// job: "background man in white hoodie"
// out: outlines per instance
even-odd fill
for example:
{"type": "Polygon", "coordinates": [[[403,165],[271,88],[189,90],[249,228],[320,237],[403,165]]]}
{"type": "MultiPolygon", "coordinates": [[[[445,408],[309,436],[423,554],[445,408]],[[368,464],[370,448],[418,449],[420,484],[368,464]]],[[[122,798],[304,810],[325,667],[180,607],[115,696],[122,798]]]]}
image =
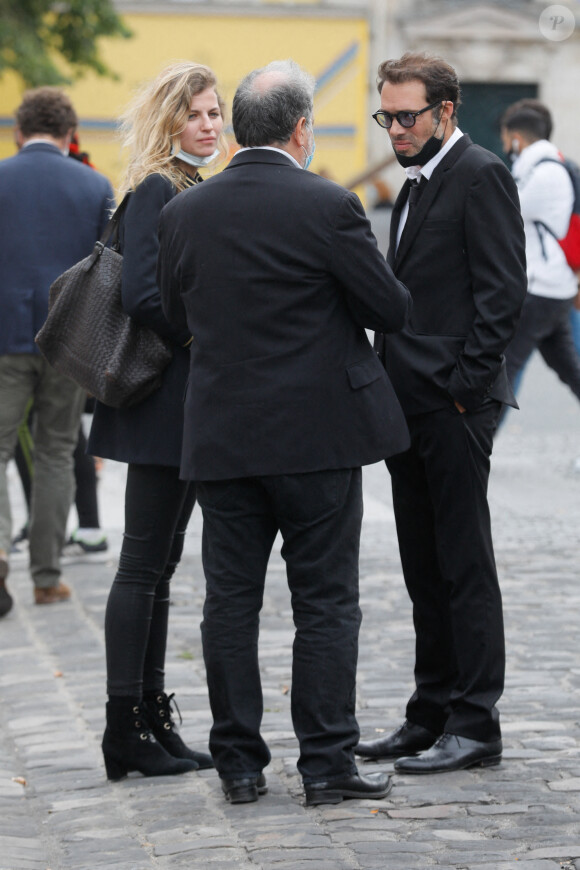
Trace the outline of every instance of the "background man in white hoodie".
{"type": "Polygon", "coordinates": [[[570,320],[570,310],[578,291],[577,277],[568,265],[564,253],[557,240],[566,236],[572,212],[574,195],[572,182],[558,150],[549,140],[552,127],[551,115],[546,106],[535,100],[524,100],[508,108],[502,117],[501,130],[504,151],[514,158],[512,171],[517,184],[525,230],[528,283],[528,292],[514,336],[506,351],[507,374],[513,385],[533,351],[537,348],[547,363],[580,399],[580,358],[574,344],[570,320]]]}

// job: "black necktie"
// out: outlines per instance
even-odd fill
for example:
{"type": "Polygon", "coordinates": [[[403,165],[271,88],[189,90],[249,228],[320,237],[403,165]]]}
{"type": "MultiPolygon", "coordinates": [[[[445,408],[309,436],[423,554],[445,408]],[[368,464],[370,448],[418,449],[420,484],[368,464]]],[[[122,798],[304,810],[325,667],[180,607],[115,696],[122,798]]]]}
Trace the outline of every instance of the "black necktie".
{"type": "Polygon", "coordinates": [[[410,181],[410,187],[408,201],[409,210],[415,207],[426,185],[426,179],[422,176],[418,179],[414,179],[410,181]]]}
{"type": "Polygon", "coordinates": [[[413,209],[415,208],[426,186],[427,180],[422,175],[419,179],[411,179],[408,200],[408,211],[403,231],[400,238],[398,247],[399,247],[408,229],[412,214],[413,209]]]}

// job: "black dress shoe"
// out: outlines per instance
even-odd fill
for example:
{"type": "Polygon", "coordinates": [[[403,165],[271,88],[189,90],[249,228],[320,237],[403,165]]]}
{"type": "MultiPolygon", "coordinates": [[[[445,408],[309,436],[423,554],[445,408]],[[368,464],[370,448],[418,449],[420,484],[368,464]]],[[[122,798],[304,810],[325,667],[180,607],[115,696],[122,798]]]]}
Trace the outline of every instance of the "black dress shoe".
{"type": "Polygon", "coordinates": [[[364,776],[354,773],[337,780],[315,782],[304,785],[307,806],[322,804],[336,804],[347,798],[370,799],[381,799],[387,796],[392,787],[391,778],[385,774],[379,773],[364,776]]]}
{"type": "Polygon", "coordinates": [[[265,776],[262,774],[236,778],[221,778],[221,784],[226,798],[231,804],[254,802],[258,800],[259,795],[265,795],[268,790],[265,776]]]}
{"type": "Polygon", "coordinates": [[[354,753],[361,757],[376,760],[384,760],[406,756],[413,755],[432,746],[437,739],[437,735],[423,727],[406,720],[401,726],[386,737],[367,742],[360,742],[355,748],[354,753]]]}
{"type": "Polygon", "coordinates": [[[484,742],[448,733],[444,733],[431,748],[414,757],[400,758],[394,765],[396,771],[400,773],[425,774],[448,772],[479,766],[485,767],[500,764],[502,757],[502,743],[501,739],[490,742],[484,742]]]}

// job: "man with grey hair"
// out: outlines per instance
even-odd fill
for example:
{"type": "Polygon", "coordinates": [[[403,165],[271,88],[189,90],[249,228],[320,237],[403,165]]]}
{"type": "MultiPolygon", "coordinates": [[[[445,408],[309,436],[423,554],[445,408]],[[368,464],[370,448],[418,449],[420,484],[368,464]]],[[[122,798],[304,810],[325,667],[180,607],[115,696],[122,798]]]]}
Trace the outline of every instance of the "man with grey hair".
{"type": "Polygon", "coordinates": [[[364,328],[399,331],[409,315],[409,294],[381,257],[358,197],[333,183],[305,171],[314,151],[312,78],[289,60],[250,73],[239,86],[233,102],[233,127],[241,149],[224,171],[176,198],[161,214],[158,280],[167,319],[191,331],[191,373],[186,401],[181,476],[195,480],[204,518],[203,561],[207,584],[202,634],[213,723],[209,744],[226,798],[233,803],[254,801],[267,790],[263,771],[272,756],[260,732],[263,707],[258,657],[259,617],[269,556],[278,531],[282,536],[295,625],[291,710],[300,749],[298,767],[304,782],[307,804],[337,803],[346,798],[383,798],[391,788],[387,775],[359,776],[353,754],[359,732],[355,716],[355,685],[360,613],[358,601],[358,556],[362,514],[361,467],[407,448],[407,429],[388,377],[368,341],[364,328]]]}

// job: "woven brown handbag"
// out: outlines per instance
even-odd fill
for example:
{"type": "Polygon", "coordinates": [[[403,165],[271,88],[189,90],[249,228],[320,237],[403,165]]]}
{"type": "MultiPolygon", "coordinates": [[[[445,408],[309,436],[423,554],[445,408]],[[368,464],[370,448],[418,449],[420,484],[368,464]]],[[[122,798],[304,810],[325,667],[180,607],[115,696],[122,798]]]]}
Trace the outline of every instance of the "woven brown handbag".
{"type": "Polygon", "coordinates": [[[91,254],[58,277],[50,287],[48,317],[35,339],[40,352],[57,371],[73,380],[104,404],[118,408],[135,405],[160,386],[162,373],[172,358],[171,344],[149,328],[138,324],[123,309],[121,299],[122,256],[118,251],[119,220],[131,194],[127,194],[109,221],[91,254]]]}

